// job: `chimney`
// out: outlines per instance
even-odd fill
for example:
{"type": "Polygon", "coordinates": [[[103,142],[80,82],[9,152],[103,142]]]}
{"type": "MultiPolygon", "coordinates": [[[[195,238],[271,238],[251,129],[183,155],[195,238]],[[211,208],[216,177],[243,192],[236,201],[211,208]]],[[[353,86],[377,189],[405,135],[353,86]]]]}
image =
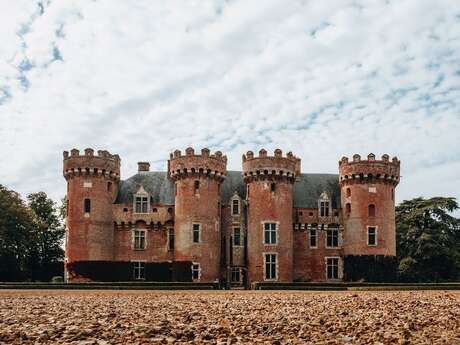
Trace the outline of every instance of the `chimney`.
{"type": "Polygon", "coordinates": [[[138,172],[148,172],[150,167],[150,163],[148,162],[138,162],[138,172]]]}

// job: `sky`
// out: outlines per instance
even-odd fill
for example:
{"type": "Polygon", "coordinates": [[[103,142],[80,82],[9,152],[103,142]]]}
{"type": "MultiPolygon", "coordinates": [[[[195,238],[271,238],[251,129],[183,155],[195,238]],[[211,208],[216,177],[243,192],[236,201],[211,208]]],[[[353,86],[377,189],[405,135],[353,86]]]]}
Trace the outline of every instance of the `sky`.
{"type": "Polygon", "coordinates": [[[138,161],[150,161],[152,170],[165,170],[169,153],[176,149],[209,147],[212,151],[220,150],[228,156],[228,170],[241,170],[241,155],[247,151],[260,149],[291,151],[302,160],[302,171],[308,173],[338,173],[338,159],[345,155],[350,157],[355,153],[397,156],[401,161],[401,181],[396,194],[397,202],[415,197],[450,196],[460,198],[460,8],[458,0],[374,0],[358,1],[268,0],[162,1],[140,0],[0,0],[0,183],[25,195],[43,190],[56,200],[64,196],[66,184],[62,174],[62,151],[74,148],[105,149],[122,157],[122,180],[136,173],[138,161]]]}

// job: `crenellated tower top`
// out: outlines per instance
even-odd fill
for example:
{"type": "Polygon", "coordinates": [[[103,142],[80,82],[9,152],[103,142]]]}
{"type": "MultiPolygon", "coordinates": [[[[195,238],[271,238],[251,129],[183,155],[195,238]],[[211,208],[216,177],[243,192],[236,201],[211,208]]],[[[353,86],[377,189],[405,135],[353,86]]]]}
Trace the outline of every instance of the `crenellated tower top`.
{"type": "Polygon", "coordinates": [[[375,154],[371,153],[367,156],[367,160],[362,160],[360,154],[354,154],[352,161],[349,161],[348,157],[342,157],[339,163],[340,185],[356,183],[368,183],[370,182],[375,183],[379,182],[392,184],[396,186],[400,180],[400,162],[395,156],[391,160],[388,154],[383,154],[380,160],[375,160],[375,154]]]}
{"type": "Polygon", "coordinates": [[[292,152],[288,152],[284,158],[280,149],[276,149],[273,156],[268,156],[266,149],[260,149],[258,157],[255,157],[253,152],[249,151],[244,155],[242,156],[243,166],[243,175],[245,181],[250,181],[256,179],[263,179],[272,178],[285,179],[291,182],[295,181],[296,176],[300,175],[300,158],[295,157],[292,152]]]}
{"type": "Polygon", "coordinates": [[[227,173],[226,164],[227,166],[227,157],[217,150],[214,154],[211,154],[209,149],[205,148],[201,149],[201,154],[196,154],[193,148],[190,147],[185,150],[185,155],[182,155],[181,151],[177,150],[170,154],[170,158],[168,162],[168,175],[171,179],[175,180],[191,176],[204,176],[217,179],[219,181],[223,181],[227,173]]]}
{"type": "Polygon", "coordinates": [[[100,176],[104,176],[110,179],[117,181],[120,179],[120,158],[118,154],[113,155],[105,150],[101,150],[97,151],[97,155],[94,155],[94,150],[90,148],[84,149],[84,154],[80,154],[79,149],[72,149],[70,152],[70,156],[68,151],[63,151],[63,174],[66,179],[69,179],[75,176],[91,175],[100,176]]]}

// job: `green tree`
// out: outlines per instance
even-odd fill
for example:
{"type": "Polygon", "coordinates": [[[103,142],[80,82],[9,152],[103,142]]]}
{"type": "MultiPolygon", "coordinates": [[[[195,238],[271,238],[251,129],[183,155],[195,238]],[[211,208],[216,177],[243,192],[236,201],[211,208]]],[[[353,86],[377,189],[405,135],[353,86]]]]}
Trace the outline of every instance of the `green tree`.
{"type": "Polygon", "coordinates": [[[19,196],[19,194],[0,185],[0,281],[15,281],[27,279],[27,270],[29,258],[31,252],[30,239],[33,231],[34,215],[19,196]]]}
{"type": "Polygon", "coordinates": [[[61,218],[61,208],[57,207],[54,201],[49,198],[45,192],[32,193],[27,196],[28,204],[34,215],[33,221],[32,244],[29,258],[29,268],[32,280],[44,280],[48,281],[54,276],[63,274],[63,263],[64,253],[62,248],[65,234],[65,228],[61,218]]]}
{"type": "Polygon", "coordinates": [[[399,270],[402,281],[438,281],[458,279],[460,270],[460,220],[449,214],[460,208],[454,198],[435,197],[430,199],[418,198],[402,202],[396,209],[397,247],[397,254],[399,261],[399,270]]]}

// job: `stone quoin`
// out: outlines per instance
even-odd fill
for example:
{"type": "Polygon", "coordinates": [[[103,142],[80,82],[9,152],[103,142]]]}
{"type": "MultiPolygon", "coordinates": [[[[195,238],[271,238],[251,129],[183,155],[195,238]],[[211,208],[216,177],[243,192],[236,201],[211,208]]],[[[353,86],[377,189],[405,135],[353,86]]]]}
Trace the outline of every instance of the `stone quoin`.
{"type": "Polygon", "coordinates": [[[124,280],[178,280],[225,283],[229,285],[250,287],[253,283],[267,281],[289,282],[296,281],[340,281],[343,276],[343,257],[349,255],[378,255],[395,256],[395,189],[400,179],[400,161],[385,154],[378,160],[371,152],[365,161],[356,153],[351,160],[344,156],[339,162],[339,174],[301,174],[301,160],[290,152],[285,155],[277,148],[271,156],[262,148],[256,156],[251,150],[242,156],[242,171],[227,171],[227,157],[219,151],[212,153],[206,147],[199,152],[190,147],[183,152],[177,150],[170,154],[167,172],[151,171],[149,162],[139,162],[137,174],[125,180],[120,180],[120,157],[102,149],[95,154],[93,149],[64,151],[63,173],[67,183],[66,280],[70,282],[100,280],[96,271],[91,272],[88,267],[101,267],[106,281],[114,267],[122,267],[127,273],[124,280]],[[82,270],[74,267],[87,267],[82,270]]]}

